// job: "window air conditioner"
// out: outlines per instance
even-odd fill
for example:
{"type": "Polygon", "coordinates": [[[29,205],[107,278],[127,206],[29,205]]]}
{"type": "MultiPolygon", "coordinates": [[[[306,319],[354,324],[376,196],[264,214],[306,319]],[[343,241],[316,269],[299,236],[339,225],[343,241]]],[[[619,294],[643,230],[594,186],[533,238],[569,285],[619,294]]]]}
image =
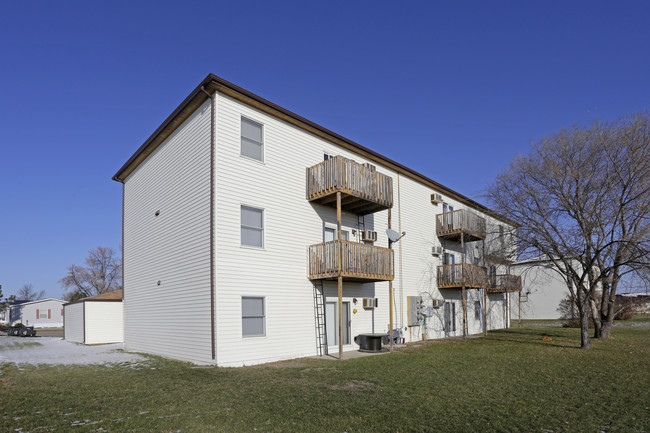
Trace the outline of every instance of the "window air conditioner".
{"type": "Polygon", "coordinates": [[[432,204],[436,204],[436,205],[442,202],[442,198],[441,194],[436,193],[432,193],[434,194],[431,194],[431,200],[432,204]]]}
{"type": "Polygon", "coordinates": [[[364,230],[361,232],[362,238],[362,240],[372,242],[376,242],[377,240],[377,233],[376,231],[368,230],[364,230]]]}
{"type": "Polygon", "coordinates": [[[366,309],[373,309],[375,306],[375,298],[363,298],[363,308],[366,309]]]}
{"type": "Polygon", "coordinates": [[[432,249],[432,255],[436,256],[440,256],[443,252],[443,250],[441,246],[433,246],[432,249]]]}
{"type": "Polygon", "coordinates": [[[433,308],[439,308],[443,306],[444,304],[444,299],[434,299],[432,300],[433,308]]]}

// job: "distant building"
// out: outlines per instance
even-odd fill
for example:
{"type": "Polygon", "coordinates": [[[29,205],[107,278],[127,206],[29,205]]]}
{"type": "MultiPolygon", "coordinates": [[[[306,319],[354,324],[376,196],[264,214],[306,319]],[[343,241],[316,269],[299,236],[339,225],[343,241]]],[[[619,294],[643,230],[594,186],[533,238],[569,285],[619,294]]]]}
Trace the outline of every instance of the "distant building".
{"type": "Polygon", "coordinates": [[[63,301],[55,298],[49,298],[40,300],[30,301],[20,300],[9,302],[6,310],[0,313],[0,323],[11,325],[21,323],[26,326],[33,326],[36,328],[63,327],[63,301]]]}

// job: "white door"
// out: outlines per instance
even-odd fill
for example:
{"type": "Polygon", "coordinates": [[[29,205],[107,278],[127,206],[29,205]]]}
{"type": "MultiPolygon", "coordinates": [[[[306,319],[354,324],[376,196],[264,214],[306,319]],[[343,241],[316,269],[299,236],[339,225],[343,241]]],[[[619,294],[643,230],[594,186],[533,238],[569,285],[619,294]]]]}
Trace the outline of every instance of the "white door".
{"type": "MultiPolygon", "coordinates": [[[[327,340],[328,347],[338,346],[339,325],[338,316],[338,302],[326,302],[326,318],[327,340]]],[[[350,327],[350,302],[343,302],[343,345],[349,345],[351,332],[350,327]]]]}

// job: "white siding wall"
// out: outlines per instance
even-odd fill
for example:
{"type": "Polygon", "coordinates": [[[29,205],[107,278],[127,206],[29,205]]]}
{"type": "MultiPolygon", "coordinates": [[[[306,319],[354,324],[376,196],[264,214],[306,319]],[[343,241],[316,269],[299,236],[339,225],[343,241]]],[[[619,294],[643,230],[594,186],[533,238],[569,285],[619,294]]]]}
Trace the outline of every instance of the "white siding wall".
{"type": "Polygon", "coordinates": [[[84,334],[83,307],[83,303],[68,304],[64,308],[64,337],[66,341],[80,343],[84,343],[84,334]]]}
{"type": "Polygon", "coordinates": [[[63,326],[63,317],[62,313],[63,307],[63,301],[57,300],[41,300],[14,307],[20,309],[20,320],[14,322],[20,322],[27,326],[33,326],[36,328],[61,327],[63,326]],[[39,314],[44,311],[50,311],[50,318],[43,318],[37,317],[37,309],[39,314]]]}
{"type": "MultiPolygon", "coordinates": [[[[220,94],[218,98],[217,137],[216,265],[217,281],[217,356],[219,365],[242,365],[316,354],[313,289],[312,283],[307,279],[307,246],[323,242],[323,225],[336,223],[335,209],[309,203],[306,199],[305,169],[323,160],[323,153],[341,154],[359,161],[363,160],[321,139],[220,94]],[[264,249],[240,247],[240,205],[252,206],[264,209],[265,230],[264,249]],[[266,337],[242,338],[241,296],[264,296],[266,301],[266,337]],[[264,125],[265,157],[263,163],[240,156],[240,121],[242,114],[264,125]]],[[[373,312],[364,310],[357,304],[358,313],[352,315],[352,335],[373,330],[380,332],[387,331],[388,315],[387,282],[372,284],[344,284],[345,300],[367,296],[380,298],[380,307],[373,312]]],[[[374,220],[374,228],[379,234],[377,245],[386,246],[386,211],[367,219],[366,228],[372,228],[370,221],[374,220]]],[[[343,228],[357,228],[357,215],[343,214],[343,228]]],[[[327,283],[325,289],[327,299],[337,296],[335,285],[327,283]]]]}
{"type": "Polygon", "coordinates": [[[124,258],[125,274],[124,300],[125,316],[125,346],[127,350],[145,352],[203,363],[211,363],[210,288],[210,223],[210,101],[206,102],[189,118],[125,180],[124,258]],[[154,215],[159,210],[160,216],[154,215]]]}
{"type": "MultiPolygon", "coordinates": [[[[560,314],[557,309],[561,300],[569,294],[569,290],[563,278],[554,270],[539,266],[518,265],[514,267],[514,272],[522,277],[523,292],[530,292],[521,305],[522,319],[560,319],[560,314]]],[[[511,317],[516,318],[518,314],[518,300],[516,294],[511,298],[511,317]]]]}
{"type": "Polygon", "coordinates": [[[123,310],[123,302],[99,302],[86,301],[86,344],[100,344],[122,342],[124,341],[123,310]]]}

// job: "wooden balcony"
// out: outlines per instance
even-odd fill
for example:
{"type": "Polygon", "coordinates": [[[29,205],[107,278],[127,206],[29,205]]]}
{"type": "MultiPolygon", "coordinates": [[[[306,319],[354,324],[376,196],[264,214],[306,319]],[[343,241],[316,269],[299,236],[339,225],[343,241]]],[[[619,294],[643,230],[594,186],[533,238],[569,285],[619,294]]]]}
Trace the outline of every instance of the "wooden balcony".
{"type": "Polygon", "coordinates": [[[454,264],[438,266],[437,273],[437,281],[439,289],[458,289],[463,287],[468,288],[486,288],[488,281],[486,268],[468,263],[462,263],[460,264],[454,264]]]}
{"type": "Polygon", "coordinates": [[[437,215],[437,233],[438,237],[453,240],[460,240],[462,233],[466,242],[471,242],[486,239],[486,220],[472,212],[463,209],[444,213],[437,215]]]}
{"type": "Polygon", "coordinates": [[[522,288],[521,276],[515,275],[493,275],[488,278],[489,283],[487,289],[488,293],[520,292],[522,288]]]}
{"type": "Polygon", "coordinates": [[[336,207],[336,193],[340,191],[342,196],[341,205],[342,210],[360,215],[368,214],[391,208],[393,204],[393,191],[392,178],[378,172],[372,167],[364,165],[343,157],[339,155],[307,168],[307,199],[312,202],[319,203],[327,206],[336,207]]]}
{"type": "Polygon", "coordinates": [[[342,275],[344,281],[365,282],[394,280],[394,255],[392,249],[343,240],[337,240],[309,246],[309,280],[333,280],[342,275]],[[339,269],[339,254],[341,254],[341,269],[339,269]]]}

